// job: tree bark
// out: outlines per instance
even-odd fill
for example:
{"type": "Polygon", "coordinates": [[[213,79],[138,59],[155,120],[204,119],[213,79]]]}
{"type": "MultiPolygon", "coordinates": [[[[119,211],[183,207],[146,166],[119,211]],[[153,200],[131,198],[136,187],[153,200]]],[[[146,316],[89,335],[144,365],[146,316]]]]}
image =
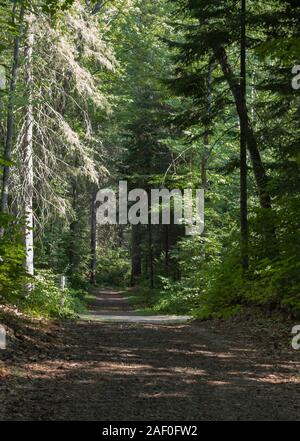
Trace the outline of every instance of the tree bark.
{"type": "Polygon", "coordinates": [[[247,130],[247,107],[246,84],[246,0],[241,0],[241,87],[241,105],[242,113],[241,111],[240,138],[240,220],[241,242],[241,261],[243,270],[247,271],[249,266],[248,255],[248,199],[247,176],[247,144],[246,140],[247,130]]]}
{"type": "MultiPolygon", "coordinates": [[[[20,41],[24,15],[24,7],[22,4],[19,16],[19,26],[18,33],[14,39],[13,62],[12,60],[11,77],[9,91],[9,98],[7,112],[7,124],[6,139],[4,151],[4,159],[9,162],[12,160],[12,154],[14,131],[14,101],[16,88],[20,54],[20,41]]],[[[0,208],[2,213],[8,213],[8,207],[9,185],[11,166],[6,164],[3,169],[3,181],[1,197],[1,203],[0,208]]],[[[13,10],[13,18],[16,11],[16,2],[15,0],[13,10]]],[[[0,234],[2,236],[5,230],[1,229],[0,234]]],[[[14,23],[14,17],[13,19],[13,25],[14,23]]]]}
{"type": "Polygon", "coordinates": [[[268,178],[264,166],[262,162],[255,135],[248,114],[247,106],[243,105],[243,102],[241,98],[241,86],[239,81],[234,74],[228,61],[228,57],[223,46],[213,47],[214,54],[222,69],[224,76],[228,83],[235,101],[235,103],[241,126],[242,126],[244,120],[246,124],[246,137],[248,150],[250,154],[258,192],[261,207],[265,209],[269,209],[272,207],[270,195],[268,189],[268,178]]]}
{"type": "Polygon", "coordinates": [[[204,156],[202,156],[201,161],[201,185],[204,190],[206,190],[207,186],[207,158],[204,156]]]}
{"type": "Polygon", "coordinates": [[[98,13],[101,9],[103,5],[104,1],[102,0],[98,0],[96,4],[93,9],[92,14],[94,15],[98,14],[98,13]]]}
{"type": "Polygon", "coordinates": [[[90,280],[93,285],[96,285],[97,262],[97,232],[96,211],[96,203],[97,189],[95,186],[92,191],[91,213],[91,276],[90,280]]]}
{"type": "MultiPolygon", "coordinates": [[[[209,139],[210,123],[208,122],[206,124],[203,140],[204,147],[204,151],[201,160],[201,184],[203,189],[206,190],[207,186],[207,166],[209,155],[208,147],[209,145],[209,139]]],[[[208,117],[208,121],[210,120],[211,109],[212,95],[212,86],[213,64],[213,60],[211,60],[209,65],[208,76],[208,86],[207,95],[208,117]]]]}
{"type": "Polygon", "coordinates": [[[77,240],[78,224],[78,191],[76,178],[74,178],[72,184],[72,206],[74,218],[70,224],[70,240],[69,257],[70,273],[71,277],[75,271],[76,267],[78,263],[78,256],[76,244],[77,240]]]}
{"type": "Polygon", "coordinates": [[[148,225],[148,256],[149,260],[150,280],[150,288],[153,289],[154,287],[154,265],[153,246],[153,234],[151,220],[148,225]]]}
{"type": "Polygon", "coordinates": [[[140,225],[132,225],[131,244],[131,263],[132,261],[131,267],[132,265],[131,272],[131,286],[135,286],[136,281],[140,276],[142,271],[141,258],[141,247],[140,249],[141,242],[140,229],[140,225]]]}
{"type": "Polygon", "coordinates": [[[33,15],[30,15],[28,19],[28,35],[25,49],[26,73],[25,83],[28,96],[28,102],[26,112],[25,132],[24,141],[24,184],[25,188],[24,197],[25,227],[25,249],[26,253],[25,262],[25,269],[29,275],[34,275],[34,260],[33,237],[33,228],[34,224],[33,213],[33,181],[34,177],[33,166],[33,126],[34,122],[33,109],[33,98],[32,94],[33,84],[33,71],[32,67],[33,59],[34,34],[32,29],[33,15]]]}
{"type": "Polygon", "coordinates": [[[170,264],[169,253],[169,225],[165,225],[165,259],[166,275],[168,278],[169,274],[169,268],[170,264]]]}

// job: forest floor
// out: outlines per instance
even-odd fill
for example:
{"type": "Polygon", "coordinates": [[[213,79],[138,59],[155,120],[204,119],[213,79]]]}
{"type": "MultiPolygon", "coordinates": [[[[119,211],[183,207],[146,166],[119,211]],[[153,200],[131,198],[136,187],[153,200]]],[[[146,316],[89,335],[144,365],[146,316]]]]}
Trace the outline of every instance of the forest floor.
{"type": "MultiPolygon", "coordinates": [[[[6,327],[8,335],[8,348],[0,351],[0,420],[84,420],[105,421],[248,420],[300,420],[300,352],[291,349],[291,327],[297,323],[263,317],[254,318],[251,314],[224,321],[217,321],[174,323],[136,323],[88,320],[70,321],[49,321],[33,320],[19,315],[5,306],[0,312],[0,323],[6,327]]],[[[111,291],[98,293],[102,300],[91,303],[91,315],[132,315],[126,299],[113,302],[109,299],[104,308],[105,296],[121,296],[111,291]]]]}

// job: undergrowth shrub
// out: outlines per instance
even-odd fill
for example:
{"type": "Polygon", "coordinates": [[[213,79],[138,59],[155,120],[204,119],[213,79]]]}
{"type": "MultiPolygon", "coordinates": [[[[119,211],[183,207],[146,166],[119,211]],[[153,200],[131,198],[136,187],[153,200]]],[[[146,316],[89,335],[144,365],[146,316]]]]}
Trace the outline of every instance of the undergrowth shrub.
{"type": "Polygon", "coordinates": [[[27,277],[23,267],[23,263],[25,255],[22,241],[21,230],[22,226],[11,216],[4,214],[0,214],[0,228],[5,228],[5,234],[0,239],[0,296],[7,301],[14,301],[18,296],[23,284],[26,282],[27,277]]]}
{"type": "Polygon", "coordinates": [[[59,317],[63,318],[72,317],[79,313],[84,311],[84,306],[85,292],[67,288],[62,291],[58,285],[57,276],[48,270],[40,270],[34,280],[34,288],[20,303],[21,308],[27,312],[34,315],[46,317],[59,317]]]}
{"type": "Polygon", "coordinates": [[[97,285],[108,285],[124,287],[129,285],[130,281],[131,268],[130,259],[127,251],[123,248],[109,249],[106,248],[105,250],[99,250],[98,253],[97,276],[97,285]]]}
{"type": "Polygon", "coordinates": [[[258,306],[268,311],[279,309],[295,316],[300,316],[300,253],[299,220],[297,216],[299,204],[295,204],[296,208],[293,216],[286,218],[286,211],[292,212],[292,208],[284,205],[272,213],[272,223],[270,223],[270,212],[264,213],[257,211],[250,222],[251,232],[249,247],[249,270],[243,274],[240,263],[239,231],[233,229],[226,239],[219,236],[202,237],[182,240],[173,251],[172,255],[180,269],[181,277],[180,281],[175,281],[168,278],[161,278],[162,284],[161,294],[153,307],[154,310],[167,313],[187,313],[201,318],[218,317],[228,317],[238,312],[245,306],[258,306]],[[270,246],[264,235],[265,231],[261,225],[274,225],[276,229],[276,242],[270,246]],[[271,251],[275,256],[265,257],[271,251]]]}

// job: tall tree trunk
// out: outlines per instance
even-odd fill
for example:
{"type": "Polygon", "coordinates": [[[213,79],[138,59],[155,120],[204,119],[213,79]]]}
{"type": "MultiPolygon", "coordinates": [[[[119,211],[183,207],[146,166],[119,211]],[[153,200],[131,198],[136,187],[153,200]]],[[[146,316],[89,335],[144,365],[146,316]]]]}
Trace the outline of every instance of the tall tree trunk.
{"type": "Polygon", "coordinates": [[[26,117],[24,143],[24,185],[25,189],[24,196],[25,228],[25,249],[26,253],[25,262],[25,268],[28,274],[33,275],[34,273],[34,261],[33,238],[33,180],[34,176],[33,169],[33,126],[34,122],[33,109],[33,98],[32,94],[33,84],[33,71],[32,67],[33,61],[33,56],[34,34],[32,29],[33,15],[31,14],[28,19],[28,35],[25,49],[26,73],[25,83],[28,96],[28,102],[26,112],[26,117]]]}
{"type": "MultiPolygon", "coordinates": [[[[24,16],[24,7],[22,4],[19,16],[18,33],[14,39],[13,61],[12,62],[11,75],[9,91],[9,98],[7,112],[7,124],[6,139],[4,151],[4,159],[9,162],[12,160],[12,154],[14,130],[14,106],[15,92],[16,88],[20,54],[20,41],[24,16]]],[[[9,183],[11,166],[9,165],[5,165],[3,171],[3,184],[2,188],[0,209],[2,213],[8,213],[8,207],[9,183]]],[[[16,1],[14,1],[13,13],[13,26],[15,23],[14,17],[16,12],[16,1]]],[[[2,236],[4,232],[1,228],[0,235],[2,236]]]]}
{"type": "Polygon", "coordinates": [[[70,224],[70,234],[71,238],[70,243],[69,254],[70,276],[72,276],[78,263],[78,256],[76,244],[77,244],[78,221],[78,191],[76,178],[73,179],[72,186],[72,207],[74,215],[74,218],[70,224]]]}
{"type": "Polygon", "coordinates": [[[247,177],[247,144],[246,140],[247,130],[247,107],[246,84],[246,0],[241,0],[241,81],[241,106],[242,110],[241,114],[240,135],[240,219],[241,241],[241,261],[243,270],[246,271],[249,265],[248,256],[248,200],[247,177]]]}
{"type": "Polygon", "coordinates": [[[209,136],[209,128],[207,125],[204,135],[203,141],[204,147],[204,151],[201,158],[201,171],[200,169],[201,175],[201,185],[204,190],[208,189],[207,188],[207,170],[208,156],[209,136]]]}
{"type": "Polygon", "coordinates": [[[140,225],[132,225],[131,242],[131,286],[135,286],[136,281],[140,276],[142,271],[141,258],[141,236],[140,225]]]}
{"type": "Polygon", "coordinates": [[[209,123],[211,111],[212,93],[212,86],[213,64],[213,60],[211,60],[209,65],[208,78],[207,102],[208,110],[208,121],[206,124],[203,140],[204,147],[204,151],[201,160],[201,184],[203,189],[206,190],[207,186],[207,166],[209,155],[208,146],[209,148],[209,139],[210,123],[209,123]]]}
{"type": "Polygon", "coordinates": [[[93,285],[96,285],[97,259],[97,231],[96,210],[96,203],[97,189],[95,185],[92,191],[91,213],[91,276],[90,280],[93,285]]]}
{"type": "Polygon", "coordinates": [[[206,190],[207,186],[207,158],[203,155],[201,159],[201,185],[204,190],[206,190]]]}
{"type": "Polygon", "coordinates": [[[103,5],[104,1],[105,0],[98,0],[94,6],[92,13],[94,15],[98,14],[98,13],[101,9],[103,5]]]}
{"type": "Polygon", "coordinates": [[[169,225],[165,225],[165,259],[166,275],[168,278],[169,274],[169,267],[170,263],[169,254],[169,225]]]}
{"type": "Polygon", "coordinates": [[[154,259],[153,252],[153,234],[151,220],[148,225],[148,256],[149,260],[150,280],[150,288],[153,289],[154,287],[154,259]]]}
{"type": "Polygon", "coordinates": [[[235,101],[237,112],[240,120],[240,124],[242,127],[243,121],[246,121],[246,131],[247,145],[251,158],[261,207],[265,209],[271,208],[271,198],[268,189],[268,178],[264,166],[262,162],[255,135],[248,114],[247,106],[243,105],[241,97],[241,86],[238,78],[234,74],[230,65],[228,59],[225,49],[221,46],[215,46],[213,49],[216,58],[221,66],[224,76],[228,83],[235,101]]]}

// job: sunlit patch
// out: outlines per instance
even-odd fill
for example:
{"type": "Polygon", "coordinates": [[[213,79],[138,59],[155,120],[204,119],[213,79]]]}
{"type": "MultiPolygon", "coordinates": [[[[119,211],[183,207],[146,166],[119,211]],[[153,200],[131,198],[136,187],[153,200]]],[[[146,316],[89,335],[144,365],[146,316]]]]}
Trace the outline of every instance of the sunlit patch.
{"type": "Polygon", "coordinates": [[[206,371],[201,369],[194,368],[190,368],[186,367],[187,368],[178,367],[174,367],[176,368],[172,368],[172,371],[177,373],[194,376],[203,376],[208,375],[206,371]]]}
{"type": "Polygon", "coordinates": [[[257,351],[256,349],[244,348],[231,348],[233,349],[229,349],[233,352],[249,353],[256,353],[257,351]]]}
{"type": "Polygon", "coordinates": [[[139,397],[142,398],[154,399],[157,398],[180,398],[178,399],[188,398],[189,396],[188,394],[180,392],[160,392],[156,393],[154,392],[152,393],[145,393],[139,394],[139,397]]]}
{"type": "MultiPolygon", "coordinates": [[[[149,373],[154,369],[150,365],[142,364],[128,364],[117,362],[103,362],[87,363],[83,362],[79,363],[69,363],[56,360],[57,361],[49,361],[44,363],[28,364],[23,367],[31,373],[31,377],[36,379],[41,378],[62,377],[92,374],[93,375],[118,374],[124,376],[142,372],[149,373]]],[[[153,375],[152,371],[151,375],[153,375]]]]}
{"type": "Polygon", "coordinates": [[[9,376],[10,374],[10,370],[1,360],[0,363],[0,379],[3,379],[9,376]]]}
{"type": "Polygon", "coordinates": [[[207,357],[219,358],[224,359],[234,358],[236,357],[232,354],[228,352],[214,352],[206,350],[189,350],[177,349],[171,348],[173,349],[169,349],[165,352],[177,354],[182,354],[186,356],[199,356],[199,355],[207,357]]]}
{"type": "Polygon", "coordinates": [[[236,357],[232,354],[228,352],[215,352],[204,350],[199,350],[194,352],[191,354],[198,355],[202,355],[208,357],[224,359],[231,359],[236,357]]]}
{"type": "Polygon", "coordinates": [[[244,371],[240,370],[242,371],[231,371],[227,373],[228,375],[233,376],[239,377],[250,376],[254,373],[250,371],[244,371]]]}
{"type": "Polygon", "coordinates": [[[226,386],[232,384],[228,381],[218,380],[210,380],[206,382],[208,383],[207,384],[211,385],[212,386],[226,386]]]}
{"type": "Polygon", "coordinates": [[[276,374],[270,374],[262,377],[258,376],[259,377],[246,377],[247,380],[254,381],[261,383],[278,384],[296,384],[300,383],[300,377],[295,376],[297,377],[292,376],[288,377],[282,375],[276,374]]]}

